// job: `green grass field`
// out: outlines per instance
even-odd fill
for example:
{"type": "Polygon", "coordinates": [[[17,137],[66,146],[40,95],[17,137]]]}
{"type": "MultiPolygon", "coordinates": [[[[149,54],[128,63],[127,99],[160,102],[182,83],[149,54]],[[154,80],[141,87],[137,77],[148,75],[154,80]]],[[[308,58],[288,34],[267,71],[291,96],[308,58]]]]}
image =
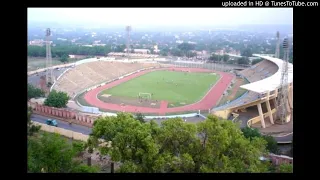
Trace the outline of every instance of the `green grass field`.
{"type": "Polygon", "coordinates": [[[177,104],[183,103],[188,104],[193,103],[200,100],[217,81],[219,78],[218,74],[214,75],[209,73],[189,73],[169,71],[154,71],[128,81],[112,88],[103,91],[101,94],[110,94],[117,97],[126,97],[137,98],[140,93],[153,93],[152,99],[157,100],[165,100],[170,103],[177,104]]]}

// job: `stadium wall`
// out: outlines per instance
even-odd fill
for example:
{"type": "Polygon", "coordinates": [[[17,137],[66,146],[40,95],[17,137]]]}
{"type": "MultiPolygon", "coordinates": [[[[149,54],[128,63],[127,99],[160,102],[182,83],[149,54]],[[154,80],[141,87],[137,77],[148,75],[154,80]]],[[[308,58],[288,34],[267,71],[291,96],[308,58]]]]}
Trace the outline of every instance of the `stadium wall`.
{"type": "Polygon", "coordinates": [[[51,92],[56,83],[61,77],[61,76],[71,69],[72,68],[69,68],[67,69],[61,74],[59,76],[56,80],[56,82],[55,80],[53,84],[50,88],[50,92],[51,92]]]}
{"type": "Polygon", "coordinates": [[[96,58],[91,58],[78,61],[74,63],[76,66],[82,64],[91,62],[100,61],[111,61],[116,59],[112,57],[106,57],[104,58],[98,58],[100,59],[96,58]]]}
{"type": "Polygon", "coordinates": [[[170,118],[178,118],[176,117],[185,118],[194,117],[198,115],[198,113],[192,113],[188,114],[175,115],[161,116],[145,116],[146,119],[150,119],[163,118],[167,118],[165,119],[170,118]]]}
{"type": "Polygon", "coordinates": [[[35,103],[28,102],[28,105],[33,109],[35,113],[43,115],[51,116],[66,121],[71,121],[76,124],[80,124],[86,126],[91,127],[93,123],[99,116],[100,115],[91,115],[85,114],[75,111],[68,110],[59,108],[50,107],[42,105],[35,103]]]}
{"type": "MultiPolygon", "coordinates": [[[[75,65],[75,63],[68,63],[70,64],[65,64],[53,66],[51,68],[54,68],[52,69],[57,68],[69,67],[75,65]]],[[[50,68],[41,68],[43,69],[40,69],[33,71],[28,72],[28,76],[29,75],[35,74],[35,73],[44,71],[50,68]]]]}

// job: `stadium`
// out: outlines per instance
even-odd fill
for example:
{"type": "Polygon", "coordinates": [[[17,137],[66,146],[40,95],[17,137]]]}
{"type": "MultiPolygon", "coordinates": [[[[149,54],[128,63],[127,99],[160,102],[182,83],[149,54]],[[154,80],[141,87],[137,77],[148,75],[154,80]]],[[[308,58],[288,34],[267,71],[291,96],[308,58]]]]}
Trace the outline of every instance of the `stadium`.
{"type": "MultiPolygon", "coordinates": [[[[280,82],[283,60],[264,55],[253,55],[264,60],[254,65],[246,68],[232,65],[208,63],[203,61],[199,62],[171,60],[156,57],[148,58],[117,59],[111,56],[81,60],[75,63],[62,65],[65,69],[56,79],[50,90],[64,91],[72,98],[63,112],[59,113],[39,104],[35,108],[46,113],[53,114],[58,116],[72,118],[85,124],[92,124],[98,116],[113,116],[118,112],[143,113],[147,119],[164,119],[173,117],[194,118],[204,117],[209,114],[214,114],[222,118],[240,122],[241,126],[251,126],[259,128],[266,128],[276,123],[277,96],[281,86],[280,82]]],[[[293,91],[293,65],[288,63],[288,99],[287,108],[291,115],[293,108],[292,99],[293,91]]],[[[287,122],[293,117],[289,116],[287,122]]]]}

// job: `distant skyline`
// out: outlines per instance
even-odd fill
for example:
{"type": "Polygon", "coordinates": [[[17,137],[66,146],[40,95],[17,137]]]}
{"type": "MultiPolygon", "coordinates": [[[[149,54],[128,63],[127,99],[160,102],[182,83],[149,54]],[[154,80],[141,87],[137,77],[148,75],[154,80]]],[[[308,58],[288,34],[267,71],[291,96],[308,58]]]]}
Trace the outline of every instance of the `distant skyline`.
{"type": "Polygon", "coordinates": [[[95,24],[99,26],[108,26],[112,25],[117,26],[126,26],[124,25],[139,26],[189,26],[197,27],[206,26],[236,26],[246,24],[280,24],[278,25],[284,24],[289,25],[293,24],[293,8],[28,8],[28,22],[48,22],[78,24],[95,24]]]}

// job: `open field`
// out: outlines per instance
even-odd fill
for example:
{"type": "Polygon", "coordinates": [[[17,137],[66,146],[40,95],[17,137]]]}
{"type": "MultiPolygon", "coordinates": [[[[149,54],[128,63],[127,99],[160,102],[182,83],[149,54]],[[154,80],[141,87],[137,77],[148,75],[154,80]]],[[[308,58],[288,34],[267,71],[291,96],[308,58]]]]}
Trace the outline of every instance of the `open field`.
{"type": "Polygon", "coordinates": [[[168,101],[169,105],[172,104],[175,106],[184,105],[196,102],[206,95],[209,89],[216,83],[220,76],[216,74],[204,73],[192,73],[169,71],[155,71],[141,76],[133,79],[109,89],[104,90],[101,94],[107,94],[111,95],[115,97],[124,98],[138,98],[139,93],[148,93],[152,94],[152,100],[163,100],[168,101]]]}
{"type": "MultiPolygon", "coordinates": [[[[28,57],[28,71],[32,71],[38,69],[38,68],[42,69],[40,68],[45,68],[46,66],[46,58],[44,57],[28,57]]],[[[52,58],[52,64],[53,66],[63,64],[59,59],[60,58],[52,58]]],[[[68,59],[70,60],[66,63],[70,63],[78,61],[78,59],[68,59]]]]}

